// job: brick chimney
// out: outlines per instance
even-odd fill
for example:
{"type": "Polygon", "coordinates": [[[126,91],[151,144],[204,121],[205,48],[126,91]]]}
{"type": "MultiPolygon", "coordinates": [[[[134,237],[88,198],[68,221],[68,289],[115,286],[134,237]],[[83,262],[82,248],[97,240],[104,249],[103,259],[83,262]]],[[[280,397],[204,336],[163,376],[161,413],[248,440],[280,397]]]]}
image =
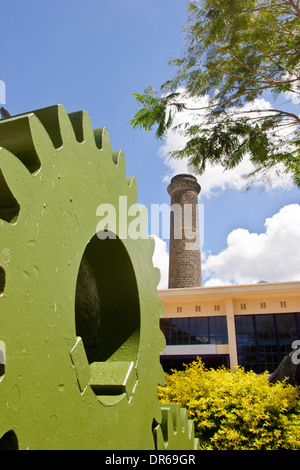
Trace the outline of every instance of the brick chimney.
{"type": "Polygon", "coordinates": [[[168,192],[171,197],[170,235],[169,262],[169,288],[181,288],[198,287],[202,286],[201,265],[200,239],[199,234],[199,219],[198,198],[201,188],[194,176],[186,174],[179,174],[172,178],[170,185],[168,187],[168,192]]]}

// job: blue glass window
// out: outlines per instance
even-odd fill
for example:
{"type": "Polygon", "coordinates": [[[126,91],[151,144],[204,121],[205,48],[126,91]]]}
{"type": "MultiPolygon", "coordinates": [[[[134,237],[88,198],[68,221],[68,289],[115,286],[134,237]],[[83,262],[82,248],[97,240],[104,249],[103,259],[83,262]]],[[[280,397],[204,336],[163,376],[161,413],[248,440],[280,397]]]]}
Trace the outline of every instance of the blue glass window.
{"type": "Polygon", "coordinates": [[[285,355],[291,353],[291,345],[295,339],[300,338],[299,321],[299,313],[284,313],[280,314],[244,315],[235,317],[236,334],[238,358],[239,365],[243,366],[246,370],[253,370],[258,373],[265,371],[273,372],[279,364],[285,355]]]}
{"type": "Polygon", "coordinates": [[[194,344],[228,344],[227,320],[225,316],[220,316],[216,317],[197,317],[161,319],[161,328],[166,338],[167,345],[194,344]]]}

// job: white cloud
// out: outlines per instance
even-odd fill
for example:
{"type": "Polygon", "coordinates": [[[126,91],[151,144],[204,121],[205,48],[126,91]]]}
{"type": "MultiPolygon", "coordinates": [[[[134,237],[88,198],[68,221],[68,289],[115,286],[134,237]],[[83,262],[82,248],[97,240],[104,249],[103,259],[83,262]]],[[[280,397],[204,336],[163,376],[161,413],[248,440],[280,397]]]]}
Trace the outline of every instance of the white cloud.
{"type": "Polygon", "coordinates": [[[160,269],[161,274],[161,278],[157,289],[168,289],[168,279],[169,259],[169,255],[166,242],[154,234],[150,236],[155,239],[155,248],[153,256],[153,265],[160,269]]]}
{"type": "MultiPolygon", "coordinates": [[[[209,197],[221,191],[228,189],[244,190],[248,182],[245,176],[251,172],[254,168],[249,159],[245,157],[240,165],[233,169],[225,171],[221,166],[215,166],[207,165],[207,170],[199,177],[197,177],[202,189],[201,194],[209,197]]],[[[159,154],[164,160],[167,170],[164,181],[168,181],[178,173],[188,173],[187,160],[176,160],[169,157],[168,153],[178,149],[183,148],[187,141],[184,135],[174,131],[170,130],[167,135],[164,143],[159,150],[159,154]]],[[[264,179],[257,179],[255,185],[263,186],[268,190],[272,190],[280,188],[289,189],[292,187],[292,179],[282,171],[284,168],[278,165],[278,167],[268,171],[268,180],[264,179]]],[[[178,125],[181,123],[193,122],[202,123],[207,111],[205,110],[197,113],[186,110],[177,114],[174,120],[174,126],[178,125]]],[[[248,104],[239,110],[246,113],[250,111],[261,109],[272,109],[272,105],[264,99],[256,99],[253,103],[248,104]]],[[[208,106],[208,96],[200,98],[187,100],[188,107],[194,108],[199,108],[208,106]]]]}
{"type": "Polygon", "coordinates": [[[202,270],[205,277],[210,279],[204,284],[208,286],[219,285],[256,283],[262,280],[269,282],[300,280],[300,205],[292,204],[282,208],[278,213],[267,219],[265,223],[266,230],[263,234],[251,233],[245,229],[239,228],[231,232],[228,236],[226,249],[217,255],[209,255],[203,258],[202,270]]]}
{"type": "MultiPolygon", "coordinates": [[[[208,279],[205,283],[205,287],[212,286],[238,284],[254,284],[262,280],[269,282],[274,282],[300,280],[300,205],[292,204],[284,207],[277,213],[271,217],[266,219],[265,225],[266,231],[260,234],[250,232],[246,229],[240,228],[234,230],[227,236],[227,248],[215,256],[202,252],[202,274],[204,279],[208,279]]],[[[168,289],[168,281],[169,255],[166,242],[157,236],[152,235],[155,241],[155,250],[153,256],[153,265],[161,270],[161,279],[157,289],[168,289]]]]}

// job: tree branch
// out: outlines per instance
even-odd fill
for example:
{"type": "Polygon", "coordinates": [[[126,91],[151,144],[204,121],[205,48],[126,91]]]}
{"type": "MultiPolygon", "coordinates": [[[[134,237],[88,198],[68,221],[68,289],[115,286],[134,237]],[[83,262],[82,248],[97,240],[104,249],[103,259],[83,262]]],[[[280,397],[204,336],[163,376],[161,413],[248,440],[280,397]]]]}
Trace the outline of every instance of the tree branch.
{"type": "MultiPolygon", "coordinates": [[[[203,107],[199,108],[191,108],[184,106],[184,109],[192,111],[194,111],[206,109],[211,109],[218,106],[221,106],[231,101],[234,101],[240,97],[248,95],[253,92],[259,92],[264,90],[270,88],[270,84],[266,86],[261,87],[254,89],[249,89],[242,93],[240,93],[220,102],[203,107]]],[[[178,104],[176,103],[170,103],[168,104],[176,106],[178,104]]],[[[299,120],[298,116],[296,120],[299,120]]]]}
{"type": "Polygon", "coordinates": [[[259,73],[238,59],[232,52],[228,51],[229,55],[241,65],[247,70],[251,72],[249,73],[263,77],[268,83],[269,79],[268,77],[261,73],[259,73]]]}
{"type": "Polygon", "coordinates": [[[300,14],[299,3],[298,1],[296,5],[292,0],[288,0],[288,2],[287,2],[293,9],[296,13],[296,14],[300,19],[300,14]]]}

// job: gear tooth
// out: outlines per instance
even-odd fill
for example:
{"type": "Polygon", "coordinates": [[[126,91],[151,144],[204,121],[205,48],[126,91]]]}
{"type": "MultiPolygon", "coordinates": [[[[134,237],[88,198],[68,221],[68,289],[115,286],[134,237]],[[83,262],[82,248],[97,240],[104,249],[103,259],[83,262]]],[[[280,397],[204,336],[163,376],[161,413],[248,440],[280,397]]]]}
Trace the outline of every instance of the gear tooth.
{"type": "Polygon", "coordinates": [[[91,122],[88,114],[85,110],[72,113],[68,114],[70,120],[73,127],[76,139],[80,143],[94,141],[94,134],[91,122]]]}
{"type": "Polygon", "coordinates": [[[180,408],[181,423],[181,427],[182,433],[184,433],[187,437],[191,443],[193,443],[194,447],[194,451],[199,449],[199,439],[195,437],[195,426],[193,420],[188,418],[188,412],[186,408],[180,408]]]}
{"type": "Polygon", "coordinates": [[[149,239],[149,252],[151,249],[151,256],[153,257],[155,250],[155,240],[153,236],[149,236],[148,241],[149,239]]]}
{"type": "MultiPolygon", "coordinates": [[[[159,367],[158,380],[158,384],[160,385],[164,385],[165,383],[165,374],[163,369],[161,365],[159,367]]],[[[164,336],[162,341],[163,343],[161,347],[161,351],[165,349],[166,345],[166,342],[164,336]]]]}
{"type": "Polygon", "coordinates": [[[180,416],[181,432],[185,434],[187,434],[186,435],[190,441],[198,441],[194,444],[197,445],[199,440],[195,439],[194,432],[194,424],[192,420],[188,418],[188,412],[186,408],[180,408],[179,410],[180,416]]]}
{"type": "Polygon", "coordinates": [[[190,440],[194,440],[195,442],[195,451],[199,443],[199,442],[198,438],[195,438],[195,428],[194,423],[191,419],[187,419],[187,433],[188,435],[190,440]]]}
{"type": "Polygon", "coordinates": [[[138,188],[137,181],[135,177],[127,177],[126,180],[129,188],[133,195],[133,199],[136,201],[137,200],[138,188]]]}
{"type": "Polygon", "coordinates": [[[156,424],[158,425],[154,427],[153,431],[155,446],[155,450],[164,450],[166,449],[166,445],[165,443],[163,434],[162,429],[160,424],[156,424]]]}
{"type": "MultiPolygon", "coordinates": [[[[155,250],[155,241],[154,237],[149,236],[148,238],[149,246],[149,252],[151,256],[152,261],[155,250]]],[[[160,268],[154,267],[153,269],[154,273],[154,277],[156,286],[159,284],[161,277],[161,273],[159,269],[160,268]]],[[[153,264],[153,261],[152,262],[153,264]]]]}
{"type": "Polygon", "coordinates": [[[70,119],[63,105],[55,105],[49,107],[33,111],[33,112],[38,118],[42,123],[49,135],[54,147],[57,149],[63,146],[65,142],[75,140],[75,133],[70,119]]]}
{"type": "Polygon", "coordinates": [[[109,134],[106,128],[105,127],[101,127],[94,130],[94,136],[96,144],[96,145],[99,149],[104,151],[108,153],[110,155],[112,154],[112,150],[110,140],[109,134]]]}
{"type": "Polygon", "coordinates": [[[39,156],[39,166],[38,171],[42,166],[44,170],[48,166],[52,167],[55,154],[55,149],[52,141],[47,131],[42,123],[35,114],[30,120],[30,129],[33,147],[35,154],[39,156]]]}
{"type": "Polygon", "coordinates": [[[155,267],[153,268],[154,270],[155,281],[156,285],[158,285],[161,279],[161,273],[159,268],[155,267]]]}
{"type": "Polygon", "coordinates": [[[181,430],[184,433],[189,431],[188,422],[188,414],[186,409],[184,408],[180,408],[179,413],[180,418],[181,430]]]}
{"type": "Polygon", "coordinates": [[[0,146],[6,149],[20,159],[31,173],[36,171],[41,167],[41,163],[35,148],[33,140],[31,127],[32,123],[36,118],[32,113],[27,114],[11,118],[0,122],[0,146]]]}
{"type": "Polygon", "coordinates": [[[112,152],[112,157],[113,161],[118,168],[121,174],[121,177],[125,178],[126,176],[126,167],[125,156],[122,150],[116,150],[112,152]]]}
{"type": "Polygon", "coordinates": [[[192,420],[188,418],[188,412],[186,408],[180,408],[181,424],[181,428],[182,432],[187,434],[189,439],[192,440],[194,439],[194,424],[192,420]]]}
{"type": "Polygon", "coordinates": [[[184,430],[181,426],[181,418],[180,409],[179,405],[175,403],[172,403],[168,406],[170,406],[170,412],[172,416],[173,432],[176,433],[181,431],[183,432],[184,430]]]}
{"type": "Polygon", "coordinates": [[[161,425],[164,439],[165,443],[165,447],[169,447],[170,442],[172,438],[174,431],[173,419],[171,409],[169,405],[165,405],[167,406],[162,406],[162,421],[161,425]]]}

